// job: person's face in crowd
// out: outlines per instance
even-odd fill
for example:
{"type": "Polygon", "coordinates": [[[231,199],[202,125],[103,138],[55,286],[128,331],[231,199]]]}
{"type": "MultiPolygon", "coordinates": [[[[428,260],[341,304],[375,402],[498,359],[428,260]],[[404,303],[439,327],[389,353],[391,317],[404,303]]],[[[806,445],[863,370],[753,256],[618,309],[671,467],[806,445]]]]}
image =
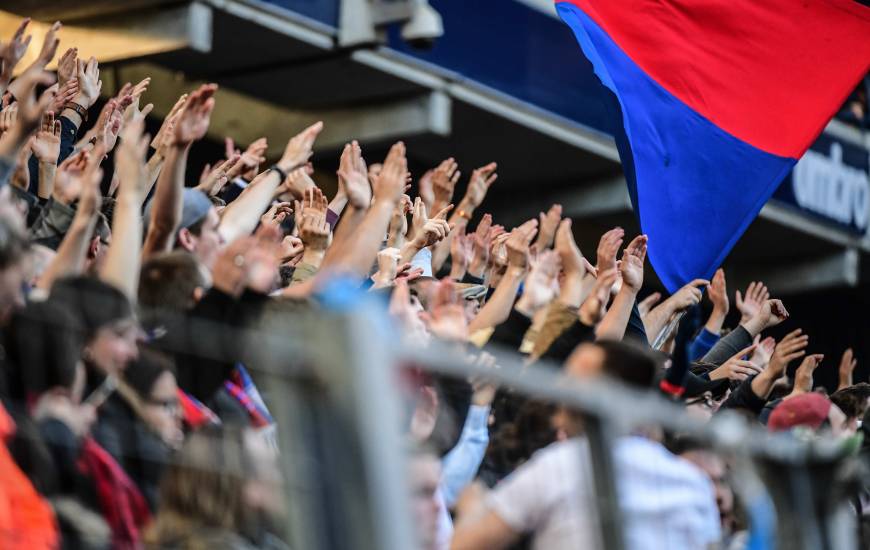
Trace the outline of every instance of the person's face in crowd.
{"type": "Polygon", "coordinates": [[[130,362],[138,356],[138,349],[137,344],[141,333],[136,319],[128,318],[100,328],[91,342],[87,345],[85,350],[86,356],[97,368],[108,374],[120,374],[130,362]]]}
{"type": "Polygon", "coordinates": [[[572,376],[579,378],[592,378],[600,376],[602,372],[605,359],[605,352],[599,347],[592,344],[581,344],[570,356],[567,363],[567,373],[572,376]]]}
{"type": "Polygon", "coordinates": [[[144,402],[144,414],[146,422],[155,433],[159,435],[165,444],[172,448],[179,448],[183,442],[182,419],[181,409],[178,397],[178,388],[176,379],[173,373],[165,370],[155,381],[148,397],[144,402]]]}
{"type": "Polygon", "coordinates": [[[0,326],[5,326],[9,321],[14,311],[25,306],[25,288],[31,271],[28,260],[14,263],[5,269],[0,270],[0,326]]]}
{"type": "Polygon", "coordinates": [[[714,453],[702,450],[695,450],[683,453],[681,457],[691,462],[708,475],[714,486],[717,505],[723,526],[728,526],[733,518],[734,506],[734,495],[727,478],[727,469],[723,460],[714,453]]]}
{"type": "Polygon", "coordinates": [[[218,231],[220,220],[217,210],[212,206],[203,221],[198,235],[184,229],[180,235],[182,245],[189,251],[194,254],[201,263],[210,270],[214,264],[221,249],[224,244],[223,240],[218,231]]]}
{"type": "Polygon", "coordinates": [[[244,438],[244,443],[249,457],[253,466],[253,471],[244,488],[244,501],[247,506],[257,512],[257,516],[269,522],[273,522],[280,519],[286,512],[283,479],[279,465],[276,452],[266,441],[263,435],[252,430],[246,430],[244,438]]]}
{"type": "Polygon", "coordinates": [[[420,455],[411,457],[409,464],[409,478],[411,493],[413,519],[421,542],[420,548],[427,550],[434,548],[437,541],[438,518],[439,506],[437,498],[437,492],[441,475],[441,468],[440,463],[433,455],[420,455]]]}
{"type": "Polygon", "coordinates": [[[88,261],[87,270],[90,273],[99,273],[104,263],[107,252],[111,241],[111,237],[105,240],[98,236],[94,236],[89,246],[87,260],[88,261]]]}

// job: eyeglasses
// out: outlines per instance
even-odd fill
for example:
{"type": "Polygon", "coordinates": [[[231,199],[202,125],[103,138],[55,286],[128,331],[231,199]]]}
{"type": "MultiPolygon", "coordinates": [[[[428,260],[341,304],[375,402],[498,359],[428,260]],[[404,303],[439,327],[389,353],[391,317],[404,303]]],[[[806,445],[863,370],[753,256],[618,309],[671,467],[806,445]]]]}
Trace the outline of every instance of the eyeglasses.
{"type": "Polygon", "coordinates": [[[710,392],[705,392],[704,394],[688,400],[685,402],[685,406],[700,405],[707,407],[712,409],[715,405],[715,401],[714,401],[710,392]]]}

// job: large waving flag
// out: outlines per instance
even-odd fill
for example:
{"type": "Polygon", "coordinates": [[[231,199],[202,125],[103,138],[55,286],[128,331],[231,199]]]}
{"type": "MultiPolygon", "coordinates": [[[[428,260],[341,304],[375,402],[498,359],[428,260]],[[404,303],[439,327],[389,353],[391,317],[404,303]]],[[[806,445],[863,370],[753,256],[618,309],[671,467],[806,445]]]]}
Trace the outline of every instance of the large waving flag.
{"type": "Polygon", "coordinates": [[[854,0],[560,0],[555,4],[562,20],[570,26],[603,85],[615,94],[622,112],[624,135],[617,138],[632,200],[643,231],[649,235],[649,257],[658,275],[671,292],[696,277],[710,277],[795,163],[817,137],[863,75],[870,71],[870,9],[854,0]]]}

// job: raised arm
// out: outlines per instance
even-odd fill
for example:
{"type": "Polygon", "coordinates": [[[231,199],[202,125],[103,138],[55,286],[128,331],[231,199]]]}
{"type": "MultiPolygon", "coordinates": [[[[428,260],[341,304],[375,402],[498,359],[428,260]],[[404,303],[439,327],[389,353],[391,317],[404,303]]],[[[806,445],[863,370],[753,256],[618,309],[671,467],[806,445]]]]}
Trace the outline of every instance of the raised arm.
{"type": "Polygon", "coordinates": [[[219,230],[225,241],[230,242],[240,236],[252,233],[256,227],[259,220],[273,199],[276,191],[283,182],[288,174],[306,163],[313,153],[313,145],[323,126],[323,122],[317,122],[304,130],[289,141],[281,159],[274,167],[259,175],[245,190],[241,195],[226,208],[223,214],[219,230]]]}
{"type": "Polygon", "coordinates": [[[606,314],[596,329],[596,335],[597,339],[622,340],[637,295],[643,283],[643,273],[648,239],[646,235],[639,235],[624,249],[621,270],[623,283],[606,314]]]}
{"type": "Polygon", "coordinates": [[[60,167],[58,177],[68,181],[63,186],[76,189],[78,204],[74,218],[59,247],[55,256],[37,283],[37,288],[48,291],[56,280],[63,277],[83,273],[89,244],[93,234],[101,201],[99,186],[102,178],[102,171],[99,167],[100,161],[94,154],[88,159],[86,152],[77,157],[72,157],[60,167]]]}
{"type": "Polygon", "coordinates": [[[181,221],[183,202],[183,193],[187,158],[191,144],[205,135],[208,129],[211,114],[215,104],[214,95],[217,89],[217,84],[206,84],[191,94],[181,111],[169,135],[165,163],[158,179],[146,238],[142,253],[143,259],[171,249],[175,233],[181,221]]]}
{"type": "Polygon", "coordinates": [[[469,334],[484,329],[493,327],[504,322],[508,317],[517,297],[517,291],[526,274],[529,264],[529,247],[537,232],[538,220],[531,219],[512,231],[505,244],[507,250],[508,264],[507,270],[490,298],[469,325],[469,334]]]}
{"type": "Polygon", "coordinates": [[[452,228],[446,238],[434,247],[432,262],[433,272],[437,273],[441,268],[449,254],[454,237],[461,231],[464,231],[469,222],[472,218],[476,209],[482,204],[490,187],[499,176],[495,173],[497,166],[494,161],[485,166],[475,169],[472,174],[465,196],[459,203],[449,221],[452,228]]]}
{"type": "Polygon", "coordinates": [[[142,226],[142,218],[140,214],[146,191],[148,174],[145,160],[150,136],[144,135],[144,119],[138,118],[127,123],[121,134],[121,143],[115,155],[116,171],[120,181],[118,195],[114,209],[112,225],[113,238],[100,274],[102,280],[120,289],[132,302],[136,301],[141,260],[142,226]]]}

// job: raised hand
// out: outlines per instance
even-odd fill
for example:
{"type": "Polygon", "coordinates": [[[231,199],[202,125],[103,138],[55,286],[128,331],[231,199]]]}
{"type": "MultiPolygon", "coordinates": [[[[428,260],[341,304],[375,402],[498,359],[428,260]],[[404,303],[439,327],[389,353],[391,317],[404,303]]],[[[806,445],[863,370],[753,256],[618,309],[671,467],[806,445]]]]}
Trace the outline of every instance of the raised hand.
{"type": "Polygon", "coordinates": [[[204,137],[209,127],[211,114],[215,105],[214,95],[218,88],[217,84],[206,84],[190,94],[174,125],[173,142],[176,146],[185,147],[204,137]]]}
{"type": "MultiPolygon", "coordinates": [[[[476,377],[470,381],[473,390],[472,399],[472,404],[486,407],[491,405],[495,397],[498,387],[496,384],[482,377],[476,377]]],[[[485,351],[481,351],[480,355],[476,358],[475,362],[480,366],[492,369],[498,369],[495,356],[485,351]]]]}
{"type": "Polygon", "coordinates": [[[433,208],[440,208],[451,202],[454,192],[456,184],[461,174],[458,170],[458,165],[453,158],[448,158],[441,163],[432,173],[432,183],[435,199],[433,208]]]}
{"type": "Polygon", "coordinates": [[[32,39],[31,35],[24,36],[27,27],[31,20],[30,18],[25,18],[20,25],[9,42],[5,43],[0,40],[0,65],[2,65],[2,69],[0,69],[0,95],[2,95],[12,78],[14,70],[17,65],[23,57],[32,39]]]}
{"type": "Polygon", "coordinates": [[[240,161],[240,156],[234,156],[218,164],[214,169],[210,169],[210,165],[206,165],[197,187],[204,192],[211,196],[217,195],[229,181],[229,170],[240,161]]]}
{"type": "Polygon", "coordinates": [[[813,388],[813,375],[815,370],[820,366],[821,362],[824,358],[824,354],[814,354],[806,356],[796,370],[794,377],[794,387],[789,397],[811,392],[813,388]]]}
{"type": "Polygon", "coordinates": [[[720,268],[716,272],[708,288],[708,296],[713,306],[715,311],[722,315],[727,315],[729,308],[729,301],[724,270],[720,268]]]}
{"type": "Polygon", "coordinates": [[[113,108],[107,120],[103,124],[100,131],[100,138],[107,152],[112,151],[115,146],[123,124],[123,115],[119,105],[115,102],[115,108],[113,108]]]}
{"type": "Polygon", "coordinates": [[[710,285],[709,281],[702,279],[695,279],[681,288],[669,298],[673,305],[675,312],[683,311],[699,303],[702,298],[702,291],[699,289],[710,285]]]}
{"type": "Polygon", "coordinates": [[[602,235],[597,250],[596,266],[599,273],[610,269],[616,267],[616,255],[623,242],[623,239],[625,234],[623,228],[617,227],[610,230],[602,235]]]}
{"type": "Polygon", "coordinates": [[[857,361],[854,357],[853,351],[851,348],[847,348],[842,355],[839,367],[839,380],[838,389],[843,389],[853,385],[853,371],[857,365],[857,361]]]}
{"type": "Polygon", "coordinates": [[[405,146],[403,142],[398,142],[391,147],[383,166],[381,172],[373,183],[373,194],[376,202],[380,201],[392,207],[400,198],[404,191],[407,174],[407,162],[405,146]]]}
{"type": "Polygon", "coordinates": [[[760,339],[760,335],[757,335],[754,340],[756,347],[750,359],[756,365],[763,369],[768,366],[775,350],[776,342],[773,337],[768,337],[763,340],[760,339]]]}
{"type": "Polygon", "coordinates": [[[328,207],[328,201],[320,189],[316,186],[307,189],[303,196],[303,205],[306,215],[315,215],[324,219],[325,220],[328,207]]]}
{"type": "MultiPolygon", "coordinates": [[[[54,83],[54,77],[49,73],[41,71],[27,71],[17,78],[15,82],[18,86],[18,91],[16,95],[18,99],[17,117],[14,125],[4,136],[4,141],[9,134],[10,139],[25,141],[41,124],[43,115],[54,100],[55,92],[49,88],[37,100],[35,88],[39,85],[48,86],[54,83]]],[[[0,152],[0,154],[10,154],[10,152],[0,152]]],[[[14,146],[13,151],[19,147],[14,146]]]]}
{"type": "Polygon", "coordinates": [[[78,81],[74,79],[68,81],[62,85],[57,85],[55,98],[51,106],[51,110],[56,113],[61,113],[66,104],[73,100],[73,99],[78,92],[78,81]]]}
{"type": "Polygon", "coordinates": [[[323,252],[328,248],[330,239],[330,228],[324,216],[314,215],[309,215],[306,213],[303,217],[301,226],[299,231],[299,235],[306,249],[318,252],[323,252]]]}
{"type": "Polygon", "coordinates": [[[55,183],[52,194],[53,199],[62,204],[69,205],[78,200],[81,193],[81,176],[88,164],[88,153],[84,151],[76,155],[73,155],[64,160],[59,166],[56,174],[55,183]]]}
{"type": "Polygon", "coordinates": [[[295,265],[301,258],[304,251],[304,244],[300,238],[288,235],[282,239],[280,250],[279,263],[282,265],[295,265]]]}
{"type": "Polygon", "coordinates": [[[760,373],[763,369],[751,361],[742,359],[754,351],[756,344],[753,344],[737,353],[720,366],[709,373],[710,380],[714,380],[726,378],[731,380],[742,381],[749,377],[760,373]]]}
{"type": "Polygon", "coordinates": [[[552,246],[557,230],[560,226],[561,218],[563,209],[561,204],[553,204],[546,214],[542,212],[539,214],[540,224],[540,229],[536,243],[538,250],[543,250],[552,246]]]}
{"type": "Polygon", "coordinates": [[[346,145],[341,158],[338,172],[339,180],[339,186],[343,188],[350,205],[357,210],[364,210],[368,208],[371,202],[372,190],[365,161],[362,156],[360,147],[357,141],[353,141],[350,145],[346,145]]]}
{"type": "Polygon", "coordinates": [[[404,193],[400,200],[395,206],[388,227],[388,246],[392,247],[399,248],[404,244],[404,240],[408,230],[408,224],[407,215],[412,209],[410,197],[404,193]]]}
{"type": "Polygon", "coordinates": [[[93,56],[86,62],[78,57],[76,60],[76,77],[78,84],[78,92],[72,102],[77,104],[86,109],[90,108],[94,104],[98,98],[102,89],[102,82],[100,78],[99,66],[97,61],[93,56]]]}
{"type": "Polygon", "coordinates": [[[526,222],[512,231],[509,237],[505,242],[505,246],[507,254],[507,261],[509,266],[524,269],[529,265],[529,256],[531,243],[537,232],[538,228],[538,220],[533,219],[526,222]]]}
{"type": "Polygon", "coordinates": [[[228,159],[235,156],[239,158],[239,164],[235,165],[235,168],[243,178],[250,181],[254,179],[258,173],[260,164],[266,161],[266,157],[264,155],[268,148],[267,138],[263,137],[258,139],[251,143],[243,153],[236,149],[232,138],[226,137],[225,139],[226,155],[228,159]]]}
{"type": "Polygon", "coordinates": [[[313,154],[313,148],[315,140],[323,128],[323,122],[316,122],[289,140],[284,152],[277,165],[282,170],[287,173],[301,166],[305,165],[313,154]]]}
{"type": "Polygon", "coordinates": [[[422,199],[428,210],[430,210],[434,207],[435,195],[433,185],[433,178],[434,170],[428,170],[423,174],[418,183],[418,196],[422,199]]]}
{"type": "Polygon", "coordinates": [[[141,205],[147,193],[149,180],[146,162],[146,158],[150,136],[144,133],[144,121],[140,119],[133,121],[126,125],[121,133],[121,144],[114,156],[115,160],[115,167],[120,181],[119,194],[119,199],[125,196],[131,197],[137,204],[141,205]]]}
{"type": "Polygon", "coordinates": [[[63,25],[57,20],[52,25],[46,34],[42,47],[38,56],[34,62],[27,70],[35,69],[41,71],[49,64],[56,54],[60,41],[57,35],[63,25]]]}
{"type": "Polygon", "coordinates": [[[61,124],[59,120],[55,120],[54,113],[49,111],[43,115],[42,125],[35,135],[31,143],[31,148],[34,155],[40,163],[53,164],[57,164],[60,151],[60,144],[61,124]]]}
{"type": "Polygon", "coordinates": [[[611,289],[617,279],[618,273],[616,266],[604,272],[600,271],[593,287],[589,295],[580,307],[579,314],[580,320],[586,325],[591,327],[598,323],[604,316],[610,295],[611,289]]]}
{"type": "Polygon", "coordinates": [[[75,46],[71,48],[67,49],[58,61],[57,76],[58,74],[58,82],[61,86],[77,78],[77,67],[76,62],[78,50],[75,46]]]}
{"type": "Polygon", "coordinates": [[[780,300],[773,299],[769,299],[764,301],[756,314],[745,326],[753,335],[772,327],[776,326],[781,323],[789,317],[789,315],[783,304],[780,300]]]}
{"type": "Polygon", "coordinates": [[[473,210],[481,205],[490,187],[496,180],[498,176],[495,172],[497,165],[494,161],[485,166],[475,169],[472,174],[464,199],[464,205],[473,210]]]}
{"type": "Polygon", "coordinates": [[[639,291],[643,283],[643,276],[644,266],[647,250],[648,237],[645,235],[640,235],[631,241],[624,251],[620,271],[623,282],[623,288],[629,289],[635,293],[639,291]]]}
{"type": "Polygon", "coordinates": [[[804,356],[806,352],[805,350],[808,345],[808,336],[803,334],[801,329],[796,329],[784,337],[780,342],[776,344],[768,364],[768,369],[773,377],[777,378],[785,373],[789,363],[804,356]]]}
{"type": "Polygon", "coordinates": [[[556,294],[557,286],[557,279],[561,265],[561,261],[558,253],[552,250],[544,250],[531,263],[531,269],[525,280],[523,295],[517,303],[517,309],[530,317],[541,308],[550,303],[556,294]]]}
{"type": "Polygon", "coordinates": [[[373,288],[384,288],[393,285],[397,276],[398,270],[398,264],[401,254],[399,249],[392,247],[388,247],[378,252],[377,256],[378,272],[371,278],[374,282],[373,288]]]}
{"type": "Polygon", "coordinates": [[[313,168],[310,163],[293,170],[287,174],[287,178],[276,191],[276,196],[280,196],[288,193],[295,199],[303,199],[304,195],[307,190],[316,186],[315,182],[310,177],[313,172],[313,168]]]}
{"type": "Polygon", "coordinates": [[[183,94],[176,102],[164,120],[160,128],[153,138],[150,146],[156,150],[160,150],[171,142],[171,137],[174,133],[174,126],[186,103],[188,98],[188,94],[183,94]]]}
{"type": "Polygon", "coordinates": [[[751,282],[746,290],[745,295],[741,295],[739,289],[736,293],[736,306],[741,314],[741,318],[740,323],[743,324],[756,315],[764,302],[768,300],[770,295],[766,286],[760,282],[751,282]]]}
{"type": "Polygon", "coordinates": [[[426,220],[418,232],[416,232],[412,244],[415,249],[420,250],[426,247],[435,245],[446,237],[450,231],[449,223],[443,218],[452,206],[450,205],[444,209],[434,218],[426,220]]]}
{"type": "Polygon", "coordinates": [[[468,322],[455,283],[447,277],[441,281],[430,286],[430,313],[424,315],[427,321],[430,332],[441,339],[449,341],[463,341],[467,338],[468,328],[468,322]]]}

